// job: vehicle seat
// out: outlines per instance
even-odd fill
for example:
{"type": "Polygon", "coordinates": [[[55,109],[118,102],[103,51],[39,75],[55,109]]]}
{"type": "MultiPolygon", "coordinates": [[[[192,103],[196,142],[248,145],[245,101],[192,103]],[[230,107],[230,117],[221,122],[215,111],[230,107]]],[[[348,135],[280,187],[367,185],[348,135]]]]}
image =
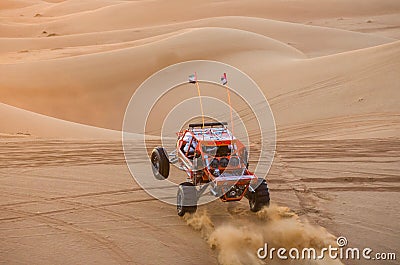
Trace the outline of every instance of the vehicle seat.
{"type": "Polygon", "coordinates": [[[192,145],[189,149],[188,156],[189,159],[193,159],[194,157],[194,152],[195,154],[194,150],[192,151],[189,150],[192,149],[192,145]]]}
{"type": "Polygon", "coordinates": [[[184,153],[185,153],[184,150],[184,148],[187,143],[186,141],[182,141],[181,147],[180,150],[184,153]]]}

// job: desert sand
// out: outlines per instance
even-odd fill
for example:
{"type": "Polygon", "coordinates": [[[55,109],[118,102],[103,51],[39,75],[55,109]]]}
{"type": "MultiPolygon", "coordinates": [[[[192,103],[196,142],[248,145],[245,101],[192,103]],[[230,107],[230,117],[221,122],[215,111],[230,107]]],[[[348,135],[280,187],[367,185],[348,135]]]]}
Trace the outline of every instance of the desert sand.
{"type": "MultiPolygon", "coordinates": [[[[212,1],[22,0],[0,0],[0,264],[265,264],[255,257],[255,250],[266,242],[276,246],[319,246],[333,242],[337,236],[345,236],[353,247],[369,247],[381,252],[399,252],[400,144],[400,3],[395,0],[318,1],[314,0],[284,1],[212,1]],[[273,111],[277,129],[277,148],[273,164],[268,176],[272,205],[257,215],[248,210],[247,200],[230,204],[215,202],[199,207],[198,214],[178,218],[175,207],[149,196],[133,179],[126,165],[121,142],[121,130],[126,107],[133,93],[146,78],[167,66],[189,60],[213,60],[230,64],[248,74],[261,88],[273,111]]],[[[171,175],[184,179],[184,173],[173,168],[171,175]]],[[[369,261],[373,264],[398,264],[398,261],[369,261]]],[[[366,264],[361,260],[350,260],[343,264],[366,264]]],[[[136,157],[145,164],[148,157],[136,157]]]]}

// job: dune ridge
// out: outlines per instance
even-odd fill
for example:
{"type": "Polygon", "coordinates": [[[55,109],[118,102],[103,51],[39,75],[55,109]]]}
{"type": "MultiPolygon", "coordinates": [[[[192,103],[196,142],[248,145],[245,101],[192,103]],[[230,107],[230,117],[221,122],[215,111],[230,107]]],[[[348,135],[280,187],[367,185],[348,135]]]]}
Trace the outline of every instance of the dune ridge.
{"type": "Polygon", "coordinates": [[[119,140],[121,136],[121,132],[117,131],[90,126],[62,120],[20,109],[1,103],[0,104],[0,110],[1,114],[0,121],[0,130],[4,135],[0,137],[0,138],[7,137],[14,137],[23,136],[59,139],[59,138],[66,139],[110,139],[119,140]]]}

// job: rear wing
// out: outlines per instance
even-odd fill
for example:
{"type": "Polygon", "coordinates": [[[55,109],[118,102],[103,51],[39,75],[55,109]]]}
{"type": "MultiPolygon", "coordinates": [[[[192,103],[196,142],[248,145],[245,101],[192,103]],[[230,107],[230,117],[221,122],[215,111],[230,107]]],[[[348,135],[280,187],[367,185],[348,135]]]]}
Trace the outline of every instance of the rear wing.
{"type": "Polygon", "coordinates": [[[199,123],[189,124],[189,128],[194,128],[201,127],[199,128],[209,127],[213,127],[217,126],[224,127],[229,124],[226,122],[210,122],[208,123],[199,123]]]}

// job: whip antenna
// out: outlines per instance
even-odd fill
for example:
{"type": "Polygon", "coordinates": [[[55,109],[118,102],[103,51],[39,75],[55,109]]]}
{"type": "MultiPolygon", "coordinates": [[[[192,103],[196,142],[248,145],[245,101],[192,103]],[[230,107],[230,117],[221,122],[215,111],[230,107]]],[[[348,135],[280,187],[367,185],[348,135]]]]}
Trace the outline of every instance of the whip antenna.
{"type": "Polygon", "coordinates": [[[189,76],[189,83],[197,84],[196,85],[200,102],[201,111],[202,115],[202,128],[204,128],[204,122],[205,124],[204,118],[204,114],[202,102],[201,96],[200,89],[197,79],[197,74],[195,71],[195,73],[189,76]]]}
{"type": "Polygon", "coordinates": [[[232,130],[231,134],[233,139],[234,130],[233,113],[231,102],[230,91],[228,86],[227,85],[228,82],[226,73],[224,73],[221,77],[221,84],[225,86],[226,88],[227,93],[228,103],[230,107],[230,111],[231,125],[232,130]]]}

